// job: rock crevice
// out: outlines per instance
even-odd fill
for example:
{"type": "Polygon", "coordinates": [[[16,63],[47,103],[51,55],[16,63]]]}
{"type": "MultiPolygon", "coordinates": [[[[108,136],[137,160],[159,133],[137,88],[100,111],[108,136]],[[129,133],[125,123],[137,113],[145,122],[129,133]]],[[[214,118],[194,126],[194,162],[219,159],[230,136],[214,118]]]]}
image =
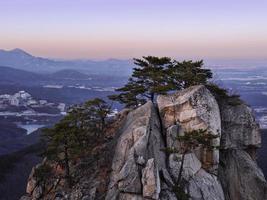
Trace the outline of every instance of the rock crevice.
{"type": "MultiPolygon", "coordinates": [[[[122,187],[118,187],[115,178],[120,172],[113,170],[109,189],[106,200],[113,199],[124,199],[126,195],[128,199],[177,199],[174,189],[178,176],[181,163],[181,155],[178,153],[167,154],[160,149],[168,147],[180,149],[180,145],[176,138],[177,135],[183,135],[189,131],[202,129],[219,136],[213,140],[213,145],[222,147],[220,153],[218,149],[206,150],[200,147],[185,155],[182,177],[187,183],[185,189],[192,200],[236,200],[265,199],[266,187],[266,182],[262,173],[253,159],[255,149],[259,147],[261,142],[257,124],[256,124],[250,108],[243,104],[235,106],[223,105],[219,105],[208,89],[203,86],[195,86],[169,95],[159,96],[157,99],[156,107],[150,102],[139,108],[134,111],[128,116],[129,130],[123,133],[118,143],[119,151],[124,150],[123,144],[127,146],[125,140],[131,132],[135,133],[138,129],[138,125],[142,120],[142,130],[147,130],[143,132],[138,139],[134,141],[129,149],[134,148],[138,157],[141,158],[142,162],[133,160],[130,153],[124,154],[126,157],[121,164],[126,166],[130,164],[133,168],[128,168],[132,175],[138,174],[139,184],[131,182],[131,187],[139,188],[135,192],[126,194],[122,187]],[[136,112],[143,116],[136,121],[133,120],[133,116],[137,115],[136,112]],[[248,176],[242,166],[251,170],[248,176]],[[259,190],[258,196],[251,193],[252,190],[259,190]],[[139,168],[135,167],[136,163],[139,163],[139,168]],[[238,151],[233,154],[232,149],[238,151]],[[134,171],[139,169],[139,174],[134,171]],[[258,183],[254,183],[257,179],[258,183]]],[[[120,153],[115,154],[113,165],[118,163],[120,153]]],[[[122,181],[127,181],[132,176],[125,176],[125,172],[123,171],[122,181]]]]}

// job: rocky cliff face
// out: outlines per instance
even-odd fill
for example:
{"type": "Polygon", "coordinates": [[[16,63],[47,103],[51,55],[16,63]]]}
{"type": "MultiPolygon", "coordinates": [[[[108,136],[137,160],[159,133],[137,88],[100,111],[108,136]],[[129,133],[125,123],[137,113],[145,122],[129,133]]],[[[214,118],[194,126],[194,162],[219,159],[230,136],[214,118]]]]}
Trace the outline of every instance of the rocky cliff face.
{"type": "Polygon", "coordinates": [[[266,181],[262,172],[255,161],[256,157],[256,150],[261,146],[261,138],[259,130],[251,111],[249,107],[243,104],[234,106],[223,104],[221,107],[222,125],[221,148],[220,155],[219,178],[223,186],[226,200],[239,200],[248,199],[250,200],[267,199],[266,181]]]}
{"type": "MultiPolygon", "coordinates": [[[[249,107],[244,104],[236,105],[230,105],[224,102],[219,105],[211,93],[203,86],[195,86],[171,95],[158,96],[156,104],[149,102],[135,110],[131,111],[119,126],[119,131],[113,140],[115,149],[109,171],[105,174],[108,185],[102,192],[102,196],[97,196],[100,190],[99,180],[95,174],[101,170],[96,168],[92,176],[87,178],[87,191],[80,191],[81,195],[77,197],[66,195],[58,196],[57,199],[78,199],[135,200],[144,199],[179,200],[175,188],[181,164],[181,154],[161,151],[165,148],[180,148],[181,144],[176,139],[177,134],[182,136],[189,131],[203,129],[214,135],[219,136],[212,140],[212,144],[216,146],[220,145],[220,150],[216,148],[210,149],[199,147],[185,155],[182,177],[185,185],[185,191],[192,200],[267,200],[267,186],[265,178],[255,162],[257,148],[260,147],[261,139],[257,125],[249,107]]],[[[34,199],[32,190],[29,195],[22,198],[34,199]]],[[[33,176],[31,176],[29,182],[33,181],[33,176]]],[[[73,189],[65,193],[73,193],[73,189]]],[[[84,176],[82,181],[86,181],[84,176]]],[[[44,194],[42,198],[46,199],[44,194]]]]}

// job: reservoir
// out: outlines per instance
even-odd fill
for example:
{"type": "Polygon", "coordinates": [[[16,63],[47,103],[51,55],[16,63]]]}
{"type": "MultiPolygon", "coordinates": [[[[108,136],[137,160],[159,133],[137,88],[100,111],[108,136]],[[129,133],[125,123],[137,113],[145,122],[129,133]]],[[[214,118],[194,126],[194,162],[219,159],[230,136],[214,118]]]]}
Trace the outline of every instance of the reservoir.
{"type": "Polygon", "coordinates": [[[34,124],[17,124],[17,126],[26,130],[27,131],[27,135],[28,135],[40,128],[44,127],[46,125],[34,124]]]}

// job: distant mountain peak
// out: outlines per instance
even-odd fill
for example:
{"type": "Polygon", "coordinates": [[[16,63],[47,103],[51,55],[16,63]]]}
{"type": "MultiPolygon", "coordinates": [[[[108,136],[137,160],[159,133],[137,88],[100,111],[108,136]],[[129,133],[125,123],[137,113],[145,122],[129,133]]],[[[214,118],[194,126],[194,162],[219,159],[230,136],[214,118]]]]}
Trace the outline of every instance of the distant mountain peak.
{"type": "Polygon", "coordinates": [[[25,54],[31,56],[30,54],[23,50],[19,48],[15,48],[15,49],[9,51],[14,53],[25,54]]]}
{"type": "MultiPolygon", "coordinates": [[[[109,76],[111,75],[117,75],[122,76],[122,74],[128,76],[131,72],[133,66],[132,63],[127,61],[114,59],[108,61],[104,60],[103,61],[81,60],[59,60],[40,57],[31,54],[19,48],[16,48],[12,50],[8,50],[0,49],[0,66],[5,66],[12,67],[18,69],[40,73],[51,73],[65,69],[74,69],[77,71],[85,71],[91,74],[104,74],[109,76]]],[[[71,76],[70,71],[66,72],[63,73],[71,76]]],[[[77,74],[79,78],[81,76],[76,73],[75,72],[75,77],[77,74]]]]}

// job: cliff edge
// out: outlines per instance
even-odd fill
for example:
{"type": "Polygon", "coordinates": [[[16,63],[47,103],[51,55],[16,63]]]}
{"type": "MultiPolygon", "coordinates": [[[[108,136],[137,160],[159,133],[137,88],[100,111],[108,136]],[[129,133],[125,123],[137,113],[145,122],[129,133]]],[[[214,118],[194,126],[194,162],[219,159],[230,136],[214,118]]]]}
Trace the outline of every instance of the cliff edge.
{"type": "Polygon", "coordinates": [[[249,107],[243,103],[235,105],[227,103],[227,101],[218,101],[205,86],[200,85],[188,88],[169,95],[158,96],[156,103],[148,102],[144,105],[134,110],[121,113],[116,123],[116,130],[109,136],[109,140],[102,144],[98,149],[100,157],[96,158],[91,163],[80,161],[72,166],[73,174],[81,174],[72,188],[64,191],[64,182],[55,179],[49,184],[54,187],[49,191],[42,186],[46,185],[37,181],[34,175],[35,171],[38,166],[34,168],[30,176],[26,195],[20,200],[49,199],[94,200],[98,199],[115,200],[140,200],[144,199],[179,200],[176,185],[179,178],[179,170],[181,166],[181,154],[177,152],[167,152],[163,149],[181,148],[181,143],[177,140],[177,136],[183,136],[190,131],[199,130],[206,130],[212,135],[216,136],[211,141],[213,145],[219,147],[208,149],[200,146],[185,154],[183,165],[182,177],[185,193],[189,199],[196,200],[262,200],[267,199],[267,184],[263,174],[256,162],[256,152],[261,144],[261,138],[258,126],[249,107]],[[109,153],[104,156],[100,156],[104,148],[109,153]],[[81,162],[84,164],[82,169],[81,162]]]}

